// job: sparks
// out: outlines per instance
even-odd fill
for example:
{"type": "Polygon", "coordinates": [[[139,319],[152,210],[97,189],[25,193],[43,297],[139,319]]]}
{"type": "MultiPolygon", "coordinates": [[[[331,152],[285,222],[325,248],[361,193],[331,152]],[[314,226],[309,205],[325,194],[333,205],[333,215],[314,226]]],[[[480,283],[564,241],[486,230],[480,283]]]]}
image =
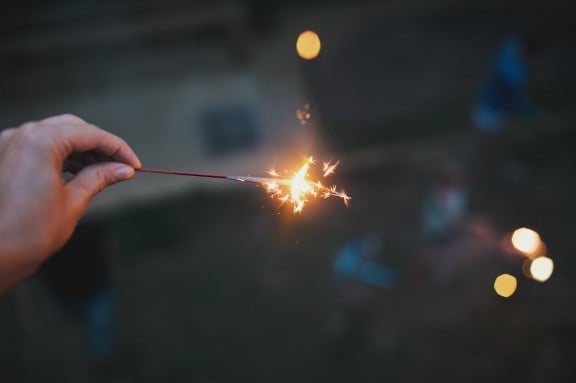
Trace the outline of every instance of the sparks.
{"type": "MultiPolygon", "coordinates": [[[[342,190],[338,191],[336,186],[326,187],[319,181],[312,181],[308,179],[311,167],[316,163],[313,157],[308,157],[303,164],[294,174],[293,178],[284,179],[280,178],[264,179],[259,179],[252,177],[246,180],[262,184],[270,195],[283,203],[291,203],[294,213],[300,213],[309,200],[316,197],[326,198],[333,197],[341,198],[347,207],[351,198],[342,190]]],[[[326,177],[333,173],[339,162],[332,164],[326,161],[323,165],[323,176],[326,177]]],[[[272,168],[268,173],[271,177],[279,177],[278,173],[272,168]]]]}
{"type": "Polygon", "coordinates": [[[332,164],[329,162],[324,162],[323,165],[323,176],[326,177],[334,173],[335,170],[339,163],[339,161],[337,161],[333,164],[332,164]]]}
{"type": "Polygon", "coordinates": [[[296,116],[302,125],[306,125],[310,120],[311,119],[311,115],[310,111],[309,104],[305,104],[303,109],[299,110],[296,110],[296,116]]]}

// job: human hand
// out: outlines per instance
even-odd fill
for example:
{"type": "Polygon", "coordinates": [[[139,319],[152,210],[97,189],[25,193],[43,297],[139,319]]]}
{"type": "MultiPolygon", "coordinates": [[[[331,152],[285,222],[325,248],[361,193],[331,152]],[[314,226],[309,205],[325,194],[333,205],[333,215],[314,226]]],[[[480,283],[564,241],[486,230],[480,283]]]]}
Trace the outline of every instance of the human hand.
{"type": "Polygon", "coordinates": [[[6,130],[0,133],[0,292],[35,271],[40,264],[68,240],[79,220],[86,210],[91,199],[107,186],[131,178],[134,174],[134,169],[142,165],[129,146],[121,139],[73,115],[62,115],[35,122],[27,123],[18,128],[6,130]],[[70,171],[76,174],[70,180],[64,180],[62,171],[70,171]]]}

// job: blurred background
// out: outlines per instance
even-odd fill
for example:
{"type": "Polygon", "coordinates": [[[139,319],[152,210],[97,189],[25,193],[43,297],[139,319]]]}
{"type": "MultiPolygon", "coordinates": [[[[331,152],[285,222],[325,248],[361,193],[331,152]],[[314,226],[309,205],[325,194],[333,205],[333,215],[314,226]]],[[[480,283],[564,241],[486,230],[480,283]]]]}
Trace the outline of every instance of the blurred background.
{"type": "Polygon", "coordinates": [[[269,168],[296,170],[306,155],[340,163],[330,181],[345,188],[352,199],[348,208],[339,199],[311,200],[298,215],[254,185],[144,173],[99,195],[71,241],[39,273],[0,301],[0,382],[364,382],[441,380],[447,382],[572,382],[576,377],[573,348],[576,341],[576,202],[576,49],[575,5],[567,1],[300,1],[62,0],[54,1],[26,0],[5,4],[0,15],[0,127],[5,128],[60,113],[72,113],[126,138],[146,167],[263,176],[269,168]]]}

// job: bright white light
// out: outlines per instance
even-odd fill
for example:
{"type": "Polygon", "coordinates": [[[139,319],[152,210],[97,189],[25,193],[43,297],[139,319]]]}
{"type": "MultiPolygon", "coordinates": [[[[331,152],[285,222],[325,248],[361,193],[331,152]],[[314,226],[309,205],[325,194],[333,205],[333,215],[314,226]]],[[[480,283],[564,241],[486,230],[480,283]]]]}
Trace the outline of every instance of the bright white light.
{"type": "Polygon", "coordinates": [[[531,262],[530,267],[530,273],[532,278],[540,282],[544,282],[548,280],[551,276],[553,272],[554,268],[554,264],[551,258],[545,257],[538,257],[531,262]]]}
{"type": "Polygon", "coordinates": [[[524,227],[516,230],[514,232],[511,239],[513,245],[515,249],[519,251],[528,256],[535,256],[541,247],[542,246],[542,242],[539,234],[533,230],[524,227]]]}

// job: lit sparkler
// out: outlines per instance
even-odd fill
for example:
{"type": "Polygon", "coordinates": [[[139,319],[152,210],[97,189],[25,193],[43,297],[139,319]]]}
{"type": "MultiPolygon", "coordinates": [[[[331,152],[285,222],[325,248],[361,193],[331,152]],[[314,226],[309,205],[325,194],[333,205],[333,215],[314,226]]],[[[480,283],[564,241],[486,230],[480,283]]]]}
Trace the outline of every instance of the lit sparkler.
{"type": "MultiPolygon", "coordinates": [[[[347,207],[351,198],[342,190],[338,190],[335,185],[330,187],[325,186],[319,181],[309,180],[310,167],[314,165],[315,161],[312,157],[308,157],[303,164],[294,174],[292,178],[281,178],[275,169],[271,169],[267,172],[271,177],[230,176],[213,174],[141,168],[136,170],[141,172],[211,178],[224,179],[233,181],[253,183],[262,186],[272,197],[277,199],[283,203],[288,203],[292,205],[294,213],[300,213],[305,205],[309,200],[317,197],[322,198],[336,197],[342,199],[347,207]]],[[[323,178],[333,174],[338,162],[332,163],[328,162],[323,164],[323,178]]]]}

